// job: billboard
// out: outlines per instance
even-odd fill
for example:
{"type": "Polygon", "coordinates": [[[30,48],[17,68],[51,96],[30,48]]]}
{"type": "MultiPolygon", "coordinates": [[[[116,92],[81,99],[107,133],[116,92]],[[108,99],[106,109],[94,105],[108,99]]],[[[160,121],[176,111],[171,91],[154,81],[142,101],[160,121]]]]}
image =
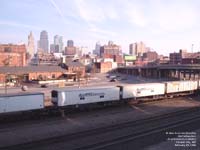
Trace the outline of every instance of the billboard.
{"type": "Polygon", "coordinates": [[[130,56],[126,55],[128,56],[124,56],[124,60],[127,61],[135,61],[136,60],[136,56],[130,56]]]}

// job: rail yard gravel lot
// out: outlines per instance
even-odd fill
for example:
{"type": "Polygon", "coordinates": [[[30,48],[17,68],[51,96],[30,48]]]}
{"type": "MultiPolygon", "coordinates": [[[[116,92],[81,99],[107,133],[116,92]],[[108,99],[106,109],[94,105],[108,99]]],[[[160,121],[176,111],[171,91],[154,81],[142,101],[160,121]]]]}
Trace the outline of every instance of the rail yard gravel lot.
{"type": "MultiPolygon", "coordinates": [[[[87,85],[85,82],[78,84],[80,83],[74,82],[73,84],[75,85],[71,86],[66,86],[66,88],[71,88],[71,87],[75,88],[80,86],[81,87],[88,87],[105,86],[111,86],[128,84],[141,83],[151,83],[156,82],[169,81],[166,79],[154,79],[138,77],[129,75],[119,74],[115,74],[113,75],[118,76],[116,82],[110,82],[110,78],[106,77],[109,75],[105,74],[94,74],[93,77],[91,77],[87,83],[87,85]],[[126,80],[121,80],[124,79],[126,80]]],[[[55,86],[49,86],[46,88],[41,88],[41,85],[31,83],[27,83],[26,85],[28,88],[28,90],[26,91],[22,91],[20,87],[7,87],[7,91],[5,88],[6,87],[0,87],[0,94],[5,94],[5,92],[10,93],[17,93],[34,92],[41,92],[45,94],[45,98],[48,99],[52,96],[51,95],[50,91],[58,87],[54,85],[55,86]]]]}
{"type": "MultiPolygon", "coordinates": [[[[121,105],[116,105],[109,107],[99,109],[95,109],[88,111],[80,111],[69,113],[64,117],[52,117],[40,119],[21,121],[6,124],[0,124],[0,149],[4,147],[21,144],[53,137],[70,134],[74,133],[107,126],[119,123],[142,119],[153,116],[188,108],[191,107],[200,106],[200,97],[181,97],[177,98],[140,104],[135,105],[130,103],[121,105]]],[[[85,86],[97,86],[118,85],[138,83],[146,83],[161,82],[166,80],[148,79],[137,77],[125,75],[117,74],[121,77],[115,82],[110,82],[110,80],[106,74],[96,74],[85,86]]],[[[42,88],[38,85],[33,84],[27,87],[29,87],[27,92],[37,92],[39,91],[44,93],[46,99],[45,106],[51,105],[50,98],[51,90],[55,89],[55,86],[50,86],[46,88],[42,88]]],[[[8,88],[7,93],[20,93],[22,92],[20,88],[8,88]]],[[[0,88],[0,94],[5,93],[4,88],[0,88]]],[[[157,146],[166,146],[164,141],[161,145],[154,145],[157,146]]],[[[77,83],[72,87],[78,87],[78,83],[77,83]]],[[[148,148],[151,150],[152,146],[148,148]]],[[[65,88],[71,88],[70,86],[65,88]]]]}
{"type": "Polygon", "coordinates": [[[85,111],[76,113],[68,114],[63,118],[58,117],[56,118],[51,118],[31,121],[19,122],[14,123],[7,126],[3,125],[0,125],[0,148],[12,145],[15,145],[29,142],[48,138],[63,135],[74,133],[78,132],[97,128],[107,126],[118,123],[141,119],[152,116],[165,113],[174,111],[184,109],[189,107],[200,106],[200,97],[186,97],[182,98],[179,98],[167,100],[163,100],[158,102],[153,102],[136,105],[130,105],[132,104],[127,105],[115,106],[99,109],[92,110],[88,112],[85,111]]]}

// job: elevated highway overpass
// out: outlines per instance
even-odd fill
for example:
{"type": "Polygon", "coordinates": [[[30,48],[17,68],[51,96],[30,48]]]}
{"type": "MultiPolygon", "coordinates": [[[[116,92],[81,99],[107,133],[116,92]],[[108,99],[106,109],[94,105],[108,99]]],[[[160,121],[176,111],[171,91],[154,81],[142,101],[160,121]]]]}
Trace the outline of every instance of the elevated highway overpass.
{"type": "Polygon", "coordinates": [[[133,66],[121,67],[117,68],[117,70],[120,74],[121,73],[138,76],[150,78],[171,78],[183,80],[182,79],[188,80],[193,79],[200,79],[200,64],[176,64],[174,65],[168,64],[166,65],[155,65],[137,66],[133,66]]]}

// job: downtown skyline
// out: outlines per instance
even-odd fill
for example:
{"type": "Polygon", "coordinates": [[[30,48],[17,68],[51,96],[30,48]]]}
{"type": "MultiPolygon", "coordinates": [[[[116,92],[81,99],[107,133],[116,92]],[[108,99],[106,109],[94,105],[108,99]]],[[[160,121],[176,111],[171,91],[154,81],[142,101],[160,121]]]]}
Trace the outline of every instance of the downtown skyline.
{"type": "Polygon", "coordinates": [[[72,39],[77,46],[87,46],[90,51],[94,49],[97,41],[100,41],[101,44],[106,44],[110,40],[117,44],[122,46],[122,51],[128,53],[129,51],[129,44],[142,41],[148,46],[152,48],[160,54],[166,54],[182,49],[186,49],[190,52],[193,44],[193,51],[200,51],[200,31],[198,30],[200,26],[200,14],[198,8],[200,6],[200,2],[196,0],[192,1],[182,0],[169,1],[159,0],[141,0],[143,1],[115,0],[104,1],[96,0],[76,0],[72,1],[68,0],[45,0],[41,1],[29,0],[15,0],[11,1],[1,0],[0,31],[0,43],[16,43],[20,42],[27,43],[27,37],[30,31],[32,31],[36,42],[38,40],[41,30],[46,30],[49,35],[49,43],[53,43],[53,38],[56,34],[63,36],[64,45],[66,45],[68,39],[72,39]]]}

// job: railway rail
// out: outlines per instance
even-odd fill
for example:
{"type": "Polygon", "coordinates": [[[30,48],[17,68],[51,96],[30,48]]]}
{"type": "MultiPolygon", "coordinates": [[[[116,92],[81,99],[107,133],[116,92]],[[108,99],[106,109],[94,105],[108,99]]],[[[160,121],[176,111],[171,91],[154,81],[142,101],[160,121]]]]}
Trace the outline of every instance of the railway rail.
{"type": "MultiPolygon", "coordinates": [[[[60,149],[81,149],[79,150],[89,149],[93,150],[98,149],[123,149],[120,145],[127,145],[123,143],[125,143],[146,137],[153,134],[160,133],[165,133],[166,130],[171,130],[177,127],[194,123],[195,122],[200,122],[200,108],[196,107],[170,113],[156,116],[140,120],[132,121],[124,123],[117,124],[110,126],[99,128],[94,129],[76,133],[58,136],[38,141],[34,141],[27,143],[23,143],[18,145],[14,145],[7,147],[1,147],[9,150],[34,149],[40,150],[41,149],[55,149],[53,150],[60,149]]],[[[139,149],[139,144],[138,147],[139,149]]]]}

